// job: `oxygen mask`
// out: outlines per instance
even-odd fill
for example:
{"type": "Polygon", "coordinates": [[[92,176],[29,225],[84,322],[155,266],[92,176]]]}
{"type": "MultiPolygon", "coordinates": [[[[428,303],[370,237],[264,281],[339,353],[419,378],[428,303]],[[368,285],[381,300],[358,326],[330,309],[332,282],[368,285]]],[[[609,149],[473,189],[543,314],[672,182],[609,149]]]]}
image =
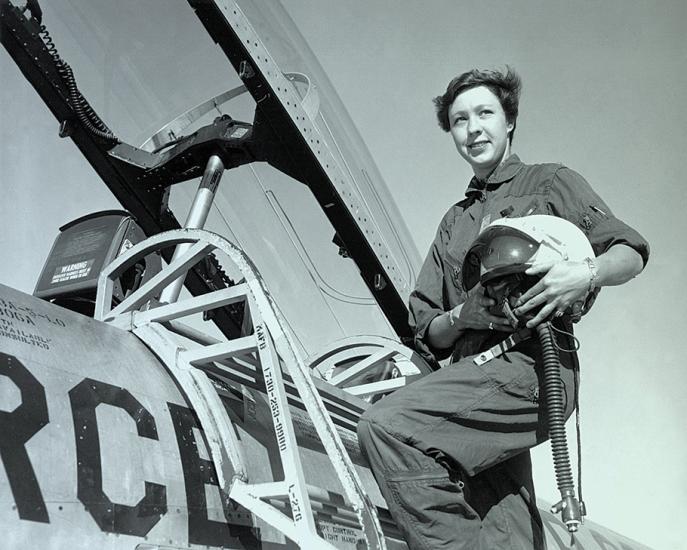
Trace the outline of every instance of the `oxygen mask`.
{"type": "Polygon", "coordinates": [[[539,280],[539,277],[526,275],[523,273],[518,273],[497,278],[485,283],[485,295],[495,300],[496,304],[488,308],[493,315],[504,316],[508,319],[512,327],[517,330],[524,327],[527,321],[531,320],[541,308],[541,307],[529,311],[519,316],[515,316],[514,310],[518,299],[539,280]]]}

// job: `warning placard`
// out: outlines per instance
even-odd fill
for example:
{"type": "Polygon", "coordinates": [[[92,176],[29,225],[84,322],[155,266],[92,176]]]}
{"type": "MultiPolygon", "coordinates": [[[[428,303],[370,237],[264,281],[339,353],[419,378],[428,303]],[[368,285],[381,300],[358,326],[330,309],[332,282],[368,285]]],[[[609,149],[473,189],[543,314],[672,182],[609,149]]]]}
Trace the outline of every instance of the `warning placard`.
{"type": "Polygon", "coordinates": [[[96,259],[91,259],[60,266],[56,268],[51,280],[51,284],[82,278],[88,276],[96,259]]]}

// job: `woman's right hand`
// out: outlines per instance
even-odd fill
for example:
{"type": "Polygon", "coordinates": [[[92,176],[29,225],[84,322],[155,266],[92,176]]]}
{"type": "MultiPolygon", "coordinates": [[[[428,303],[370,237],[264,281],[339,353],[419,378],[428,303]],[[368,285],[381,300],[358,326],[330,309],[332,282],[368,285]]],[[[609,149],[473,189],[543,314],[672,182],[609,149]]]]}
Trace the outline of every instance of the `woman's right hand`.
{"type": "Polygon", "coordinates": [[[428,342],[433,346],[440,349],[447,349],[453,347],[456,341],[461,337],[465,330],[471,329],[478,330],[493,330],[512,333],[513,329],[506,317],[493,314],[489,309],[496,304],[495,300],[485,295],[482,285],[478,285],[469,292],[466,301],[447,312],[434,318],[428,328],[428,342]]]}
{"type": "Polygon", "coordinates": [[[507,332],[513,332],[513,327],[505,316],[493,314],[490,308],[496,305],[496,301],[486,295],[484,287],[479,283],[469,292],[466,301],[454,309],[452,314],[456,324],[461,331],[466,329],[483,330],[495,330],[507,332]]]}

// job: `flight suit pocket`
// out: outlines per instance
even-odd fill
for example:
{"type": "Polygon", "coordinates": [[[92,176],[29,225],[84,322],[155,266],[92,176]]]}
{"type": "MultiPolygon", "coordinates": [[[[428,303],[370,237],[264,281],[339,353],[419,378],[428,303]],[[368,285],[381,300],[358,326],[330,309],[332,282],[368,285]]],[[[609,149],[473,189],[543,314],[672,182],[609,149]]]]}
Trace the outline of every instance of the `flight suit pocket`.
{"type": "Polygon", "coordinates": [[[470,505],[466,502],[463,482],[452,478],[444,472],[439,474],[420,476],[415,479],[407,479],[389,480],[388,485],[394,498],[395,503],[404,511],[407,519],[421,527],[431,524],[434,515],[438,513],[455,515],[457,517],[476,519],[477,515],[470,505]]]}
{"type": "Polygon", "coordinates": [[[508,196],[504,202],[510,203],[500,210],[499,213],[501,218],[516,218],[539,214],[545,214],[546,212],[542,210],[540,202],[537,196],[526,195],[524,196],[508,196]]]}
{"type": "Polygon", "coordinates": [[[534,393],[538,388],[539,384],[534,360],[526,355],[516,352],[512,352],[493,359],[478,367],[494,386],[499,388],[504,392],[517,398],[536,403],[534,399],[534,393]]]}

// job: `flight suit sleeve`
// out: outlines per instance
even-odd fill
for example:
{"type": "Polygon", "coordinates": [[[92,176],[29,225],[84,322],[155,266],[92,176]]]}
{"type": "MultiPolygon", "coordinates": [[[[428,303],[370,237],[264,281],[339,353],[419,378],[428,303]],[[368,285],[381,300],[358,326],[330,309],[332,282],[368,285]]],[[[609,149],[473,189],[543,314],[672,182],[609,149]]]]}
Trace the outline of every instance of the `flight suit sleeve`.
{"type": "Polygon", "coordinates": [[[562,166],[554,174],[548,192],[548,206],[552,214],[566,219],[577,225],[589,239],[594,251],[597,256],[605,252],[614,245],[624,244],[639,252],[645,266],[649,256],[649,244],[638,232],[614,216],[611,210],[595,192],[583,177],[569,168],[562,166]]]}
{"type": "Polygon", "coordinates": [[[438,349],[429,345],[426,338],[429,326],[433,319],[447,310],[449,306],[446,302],[444,284],[444,262],[446,246],[448,242],[448,231],[445,217],[438,229],[432,245],[419,273],[415,289],[411,294],[409,300],[409,323],[414,333],[414,343],[416,351],[434,367],[438,366],[436,362],[449,356],[453,348],[443,349],[438,349]]]}

